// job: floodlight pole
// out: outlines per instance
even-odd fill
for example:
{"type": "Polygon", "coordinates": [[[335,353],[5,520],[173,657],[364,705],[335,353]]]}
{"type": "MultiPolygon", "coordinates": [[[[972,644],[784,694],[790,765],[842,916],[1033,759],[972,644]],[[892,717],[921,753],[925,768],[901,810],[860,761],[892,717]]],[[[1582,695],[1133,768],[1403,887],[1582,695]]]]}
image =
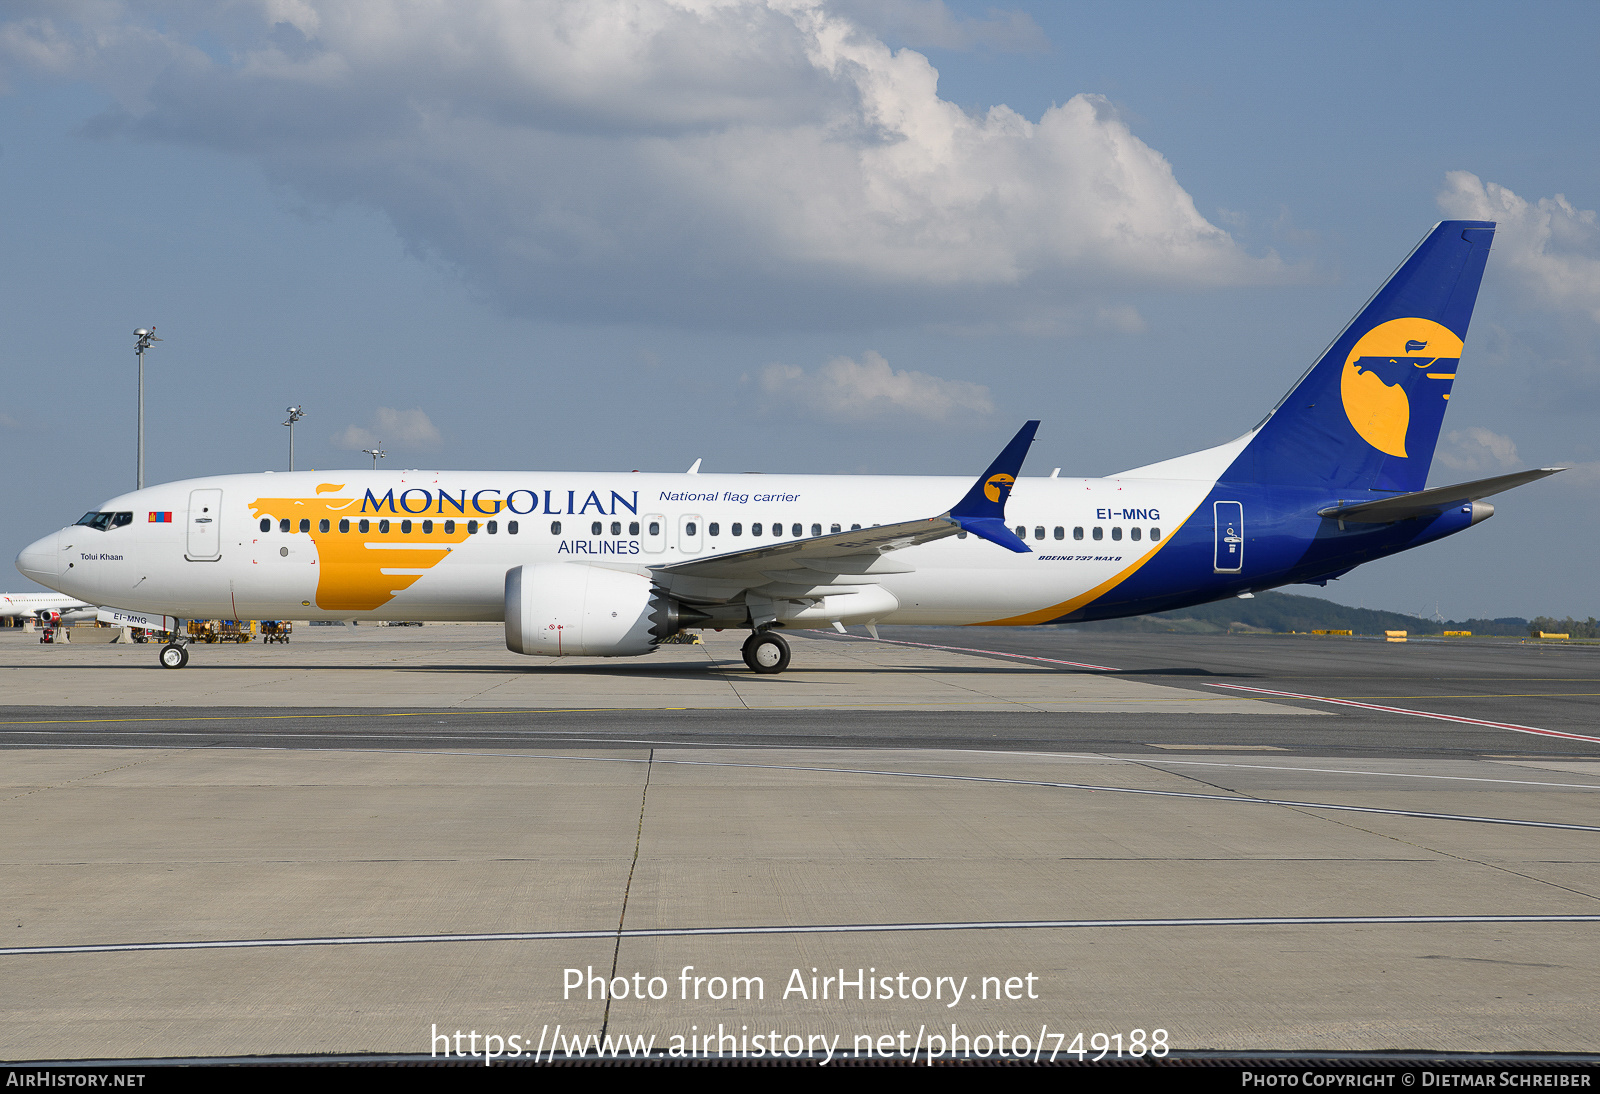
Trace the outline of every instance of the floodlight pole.
{"type": "Polygon", "coordinates": [[[144,353],[153,342],[162,341],[155,335],[153,326],[149,328],[139,328],[134,333],[136,340],[136,355],[138,362],[137,433],[136,489],[144,489],[144,436],[145,432],[144,389],[144,353]]]}
{"type": "Polygon", "coordinates": [[[289,440],[289,464],[288,468],[289,472],[294,472],[294,424],[305,416],[302,404],[287,407],[289,418],[282,424],[290,429],[289,440]]]}

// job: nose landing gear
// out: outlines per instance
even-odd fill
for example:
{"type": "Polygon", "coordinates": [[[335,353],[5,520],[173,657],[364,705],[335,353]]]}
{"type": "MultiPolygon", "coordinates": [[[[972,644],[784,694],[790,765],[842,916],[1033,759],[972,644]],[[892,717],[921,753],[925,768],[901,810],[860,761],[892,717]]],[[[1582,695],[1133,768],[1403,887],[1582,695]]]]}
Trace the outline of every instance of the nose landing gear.
{"type": "Polygon", "coordinates": [[[754,633],[745,642],[743,648],[743,659],[752,671],[759,674],[775,674],[783,672],[790,664],[791,650],[785,639],[778,633],[769,630],[754,633]]]}
{"type": "Polygon", "coordinates": [[[174,641],[166,644],[161,648],[159,655],[159,662],[163,668],[174,669],[182,668],[188,663],[189,657],[186,647],[187,643],[174,641]]]}

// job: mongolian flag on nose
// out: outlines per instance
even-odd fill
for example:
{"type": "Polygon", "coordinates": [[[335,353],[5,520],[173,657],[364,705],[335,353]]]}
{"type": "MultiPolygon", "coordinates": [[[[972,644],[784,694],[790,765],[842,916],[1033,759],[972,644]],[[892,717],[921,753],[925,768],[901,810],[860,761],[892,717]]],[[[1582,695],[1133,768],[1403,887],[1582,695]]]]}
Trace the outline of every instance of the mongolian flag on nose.
{"type": "Polygon", "coordinates": [[[149,522],[154,523],[170,523],[172,520],[172,512],[168,511],[162,512],[151,511],[148,515],[149,522]]]}

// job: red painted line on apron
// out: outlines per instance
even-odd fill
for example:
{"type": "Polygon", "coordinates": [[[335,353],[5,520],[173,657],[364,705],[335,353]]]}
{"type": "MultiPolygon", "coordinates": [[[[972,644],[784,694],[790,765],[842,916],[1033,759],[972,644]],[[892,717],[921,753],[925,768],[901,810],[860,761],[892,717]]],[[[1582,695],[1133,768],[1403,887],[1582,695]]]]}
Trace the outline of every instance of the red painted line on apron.
{"type": "Polygon", "coordinates": [[[1600,743],[1600,737],[1579,734],[1509,723],[1368,703],[1352,700],[1318,696],[1237,685],[1206,682],[1207,686],[1265,695],[1326,703],[1382,712],[1432,719],[1543,736],[1600,743]]]}
{"type": "Polygon", "coordinates": [[[832,635],[824,634],[823,637],[834,638],[842,637],[862,641],[872,641],[948,651],[974,653],[992,655],[1107,672],[1117,672],[1122,670],[1115,667],[1091,664],[1010,652],[975,648],[957,647],[890,639],[875,638],[850,634],[840,635],[832,635]]]}

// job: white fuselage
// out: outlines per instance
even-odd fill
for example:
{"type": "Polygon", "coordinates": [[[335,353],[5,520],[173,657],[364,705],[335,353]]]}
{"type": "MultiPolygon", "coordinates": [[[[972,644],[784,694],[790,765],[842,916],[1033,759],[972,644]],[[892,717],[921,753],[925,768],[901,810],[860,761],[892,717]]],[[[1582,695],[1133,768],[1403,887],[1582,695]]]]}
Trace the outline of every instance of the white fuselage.
{"type": "MultiPolygon", "coordinates": [[[[24,550],[17,565],[30,577],[70,595],[109,606],[189,618],[502,620],[506,572],[513,567],[569,561],[646,574],[661,566],[839,531],[929,517],[947,511],[971,484],[959,478],[615,473],[349,471],[236,475],[175,482],[112,498],[102,510],[133,513],[132,520],[104,530],[76,524],[24,550]]],[[[1190,516],[1216,480],[1203,469],[1196,478],[1019,479],[1010,498],[1006,524],[1022,531],[1033,553],[1013,553],[975,537],[953,537],[893,552],[891,571],[874,577],[898,605],[881,623],[968,624],[1016,621],[1071,603],[1138,565],[1190,516]]]]}

